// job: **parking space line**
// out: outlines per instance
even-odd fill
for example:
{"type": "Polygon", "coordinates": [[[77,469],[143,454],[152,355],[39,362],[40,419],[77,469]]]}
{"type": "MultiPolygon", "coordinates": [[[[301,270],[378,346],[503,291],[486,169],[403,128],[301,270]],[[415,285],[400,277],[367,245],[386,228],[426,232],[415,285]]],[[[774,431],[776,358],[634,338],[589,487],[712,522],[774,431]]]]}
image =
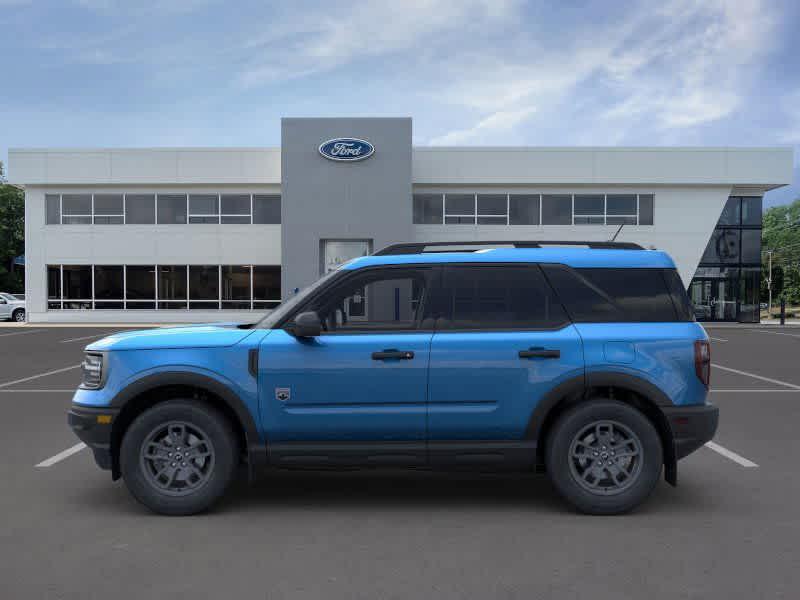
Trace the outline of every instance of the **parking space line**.
{"type": "Polygon", "coordinates": [[[706,447],[716,452],[734,462],[744,467],[749,468],[759,467],[757,464],[726,448],[712,441],[704,443],[706,447]]]}
{"type": "Polygon", "coordinates": [[[34,379],[64,372],[81,367],[81,364],[71,366],[46,372],[24,378],[19,379],[2,383],[0,383],[0,388],[4,388],[20,383],[26,382],[34,379]]]}
{"type": "Polygon", "coordinates": [[[81,442],[35,465],[38,468],[44,468],[49,467],[63,460],[87,447],[85,443],[81,442]]]}
{"type": "Polygon", "coordinates": [[[759,333],[764,333],[776,335],[787,336],[791,337],[800,338],[800,335],[774,331],[770,330],[752,329],[747,329],[747,331],[759,333]]]}
{"type": "Polygon", "coordinates": [[[102,334],[98,334],[94,335],[75,338],[66,339],[64,340],[60,340],[59,343],[67,343],[86,340],[104,337],[112,334],[104,333],[102,334]]]}
{"type": "Polygon", "coordinates": [[[0,393],[74,393],[76,389],[0,389],[0,393]]]}
{"type": "Polygon", "coordinates": [[[41,329],[38,329],[34,330],[28,330],[9,333],[4,333],[0,334],[0,337],[29,334],[42,332],[45,331],[41,329]]]}
{"type": "Polygon", "coordinates": [[[713,389],[709,391],[712,393],[800,393],[800,389],[797,390],[793,389],[713,389]]]}
{"type": "Polygon", "coordinates": [[[755,374],[735,369],[723,366],[716,363],[712,363],[712,366],[722,370],[746,376],[768,382],[798,390],[800,390],[800,385],[797,385],[779,380],[770,378],[755,374]]]}
{"type": "Polygon", "coordinates": [[[714,341],[724,342],[728,342],[728,340],[726,339],[714,337],[709,336],[709,340],[710,339],[714,341]]]}

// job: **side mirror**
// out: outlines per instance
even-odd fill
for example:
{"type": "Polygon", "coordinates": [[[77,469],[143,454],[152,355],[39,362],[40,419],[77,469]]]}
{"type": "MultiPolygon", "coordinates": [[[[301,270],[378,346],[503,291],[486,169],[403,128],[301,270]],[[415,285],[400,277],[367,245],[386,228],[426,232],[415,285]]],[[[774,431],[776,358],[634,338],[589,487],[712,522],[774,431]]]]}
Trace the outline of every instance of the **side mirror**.
{"type": "Polygon", "coordinates": [[[316,312],[311,311],[300,313],[295,317],[293,326],[291,330],[292,335],[299,338],[314,337],[321,335],[322,329],[320,318],[316,312]]]}

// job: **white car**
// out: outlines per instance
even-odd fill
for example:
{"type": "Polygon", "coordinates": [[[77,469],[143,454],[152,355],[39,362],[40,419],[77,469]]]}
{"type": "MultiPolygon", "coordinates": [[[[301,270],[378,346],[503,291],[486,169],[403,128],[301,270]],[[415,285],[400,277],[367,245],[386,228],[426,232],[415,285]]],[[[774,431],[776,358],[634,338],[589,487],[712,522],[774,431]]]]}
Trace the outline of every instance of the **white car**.
{"type": "Polygon", "coordinates": [[[8,319],[17,322],[24,322],[26,313],[25,309],[26,305],[25,300],[21,300],[10,294],[0,292],[0,319],[8,319]]]}

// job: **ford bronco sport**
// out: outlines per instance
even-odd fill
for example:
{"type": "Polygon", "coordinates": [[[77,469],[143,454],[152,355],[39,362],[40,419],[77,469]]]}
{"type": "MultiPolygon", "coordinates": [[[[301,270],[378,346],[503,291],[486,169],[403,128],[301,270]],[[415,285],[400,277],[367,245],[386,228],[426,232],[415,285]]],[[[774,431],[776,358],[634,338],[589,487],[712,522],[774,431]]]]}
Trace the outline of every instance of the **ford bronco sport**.
{"type": "Polygon", "coordinates": [[[594,515],[628,512],[648,498],[663,470],[666,481],[676,484],[677,461],[714,437],[719,410],[708,402],[710,358],[707,334],[694,320],[684,287],[668,254],[625,243],[483,242],[476,244],[403,244],[351,261],[290,298],[256,324],[217,324],[117,333],[86,347],[82,380],[69,412],[69,424],[92,449],[97,464],[123,480],[135,498],[155,512],[175,515],[196,513],[210,507],[225,491],[241,465],[253,476],[267,466],[280,468],[397,467],[533,471],[544,469],[558,493],[575,508],[594,515]]]}

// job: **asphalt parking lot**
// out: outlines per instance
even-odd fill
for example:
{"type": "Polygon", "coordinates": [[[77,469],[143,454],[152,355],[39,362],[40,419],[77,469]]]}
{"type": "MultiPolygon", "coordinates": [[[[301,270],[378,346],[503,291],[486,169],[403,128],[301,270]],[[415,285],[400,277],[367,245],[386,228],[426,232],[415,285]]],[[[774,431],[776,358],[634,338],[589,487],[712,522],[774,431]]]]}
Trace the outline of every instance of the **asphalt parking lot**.
{"type": "Polygon", "coordinates": [[[542,476],[374,472],[320,473],[273,473],[252,487],[242,483],[210,514],[180,519],[152,515],[130,498],[122,482],[112,482],[68,429],[65,414],[78,380],[82,346],[118,328],[0,327],[0,453],[0,512],[0,598],[271,598],[649,598],[796,598],[800,583],[800,519],[796,502],[800,495],[798,427],[800,420],[800,328],[711,327],[713,400],[721,407],[721,422],[714,448],[703,448],[680,463],[678,488],[661,483],[648,503],[636,513],[620,517],[586,517],[567,510],[542,476]]]}

